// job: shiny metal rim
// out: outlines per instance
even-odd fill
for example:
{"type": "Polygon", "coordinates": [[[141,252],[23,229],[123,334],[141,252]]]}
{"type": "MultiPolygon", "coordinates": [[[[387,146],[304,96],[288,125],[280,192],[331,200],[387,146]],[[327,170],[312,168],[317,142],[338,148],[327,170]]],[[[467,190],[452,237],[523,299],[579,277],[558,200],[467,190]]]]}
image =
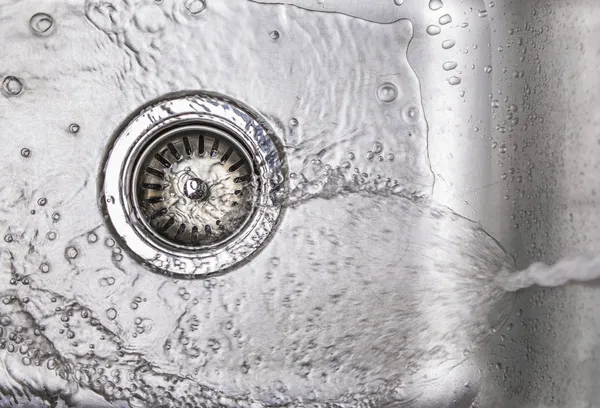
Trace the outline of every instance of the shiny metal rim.
{"type": "MultiPolygon", "coordinates": [[[[189,276],[202,276],[227,270],[245,261],[263,246],[278,223],[282,210],[275,198],[276,193],[285,188],[285,165],[273,132],[266,126],[266,121],[238,102],[212,94],[200,94],[165,100],[146,108],[118,132],[107,157],[104,169],[103,192],[105,198],[108,220],[123,244],[147,266],[169,274],[189,276]],[[247,189],[244,194],[245,212],[242,220],[215,239],[202,242],[191,242],[192,223],[184,228],[188,231],[185,240],[175,236],[183,223],[176,219],[170,226],[170,217],[161,219],[162,227],[168,226],[166,235],[156,229],[161,225],[150,220],[142,202],[145,196],[139,184],[151,180],[141,176],[146,167],[157,167],[156,162],[148,161],[159,150],[170,149],[169,142],[178,149],[180,157],[175,161],[177,154],[170,152],[169,162],[177,163],[175,174],[181,170],[179,163],[188,160],[191,167],[205,160],[213,160],[212,166],[224,166],[220,163],[231,147],[230,157],[244,158],[243,163],[231,173],[229,169],[240,160],[225,168],[230,174],[243,168],[248,171],[247,189]],[[199,131],[227,142],[228,148],[218,148],[214,158],[201,157],[199,149],[188,156],[182,137],[199,131]],[[177,147],[174,140],[181,144],[177,147]]],[[[184,194],[195,199],[205,193],[203,184],[196,183],[192,192],[184,190],[184,194]]],[[[165,174],[166,185],[181,196],[182,190],[175,187],[165,174]]]]}

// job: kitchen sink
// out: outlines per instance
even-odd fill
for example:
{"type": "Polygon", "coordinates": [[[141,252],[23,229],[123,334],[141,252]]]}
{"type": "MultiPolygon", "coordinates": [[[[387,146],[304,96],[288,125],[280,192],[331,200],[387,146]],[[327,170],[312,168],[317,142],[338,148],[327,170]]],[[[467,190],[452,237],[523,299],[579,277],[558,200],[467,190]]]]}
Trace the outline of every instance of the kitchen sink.
{"type": "Polygon", "coordinates": [[[595,381],[599,374],[600,290],[595,282],[505,291],[494,279],[500,271],[517,271],[539,261],[551,264],[569,256],[598,253],[600,238],[598,103],[600,46],[600,3],[593,0],[370,0],[21,0],[0,2],[0,138],[4,160],[0,164],[0,407],[452,407],[600,407],[595,381]]]}

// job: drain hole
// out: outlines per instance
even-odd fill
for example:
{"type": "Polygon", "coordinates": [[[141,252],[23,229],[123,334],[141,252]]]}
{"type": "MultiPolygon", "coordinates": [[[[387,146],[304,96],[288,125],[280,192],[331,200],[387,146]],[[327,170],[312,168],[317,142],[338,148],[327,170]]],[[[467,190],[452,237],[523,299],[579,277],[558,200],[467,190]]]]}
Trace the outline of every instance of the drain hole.
{"type": "Polygon", "coordinates": [[[194,247],[219,244],[228,240],[244,225],[254,210],[254,201],[257,193],[255,183],[251,183],[253,171],[252,160],[244,147],[236,140],[235,136],[219,129],[207,126],[191,125],[172,129],[157,137],[139,156],[137,167],[144,171],[136,171],[134,176],[135,192],[138,205],[137,209],[149,230],[164,243],[177,246],[194,247]],[[199,134],[199,153],[194,155],[189,139],[199,134]],[[209,156],[203,154],[205,142],[211,147],[209,156]],[[174,225],[178,226],[176,232],[170,231],[174,225]],[[174,158],[174,162],[166,158],[167,154],[174,158]],[[228,161],[235,163],[227,168],[228,161]],[[156,183],[156,178],[160,179],[163,183],[156,183]],[[163,170],[156,170],[162,166],[163,170]]]}
{"type": "Polygon", "coordinates": [[[104,169],[103,196],[115,198],[105,200],[107,215],[119,238],[149,268],[177,275],[200,276],[223,271],[239,264],[261,249],[277,225],[282,209],[272,193],[285,185],[287,169],[279,143],[267,120],[246,106],[230,98],[200,93],[170,98],[144,106],[121,130],[110,147],[104,169]]]}

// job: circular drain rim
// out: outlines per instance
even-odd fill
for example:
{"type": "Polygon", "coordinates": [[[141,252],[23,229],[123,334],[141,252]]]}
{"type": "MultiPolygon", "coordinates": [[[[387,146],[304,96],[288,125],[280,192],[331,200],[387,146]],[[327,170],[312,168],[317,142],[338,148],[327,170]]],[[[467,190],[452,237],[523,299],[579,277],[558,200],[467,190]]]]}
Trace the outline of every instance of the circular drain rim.
{"type": "Polygon", "coordinates": [[[287,166],[274,134],[263,118],[249,108],[240,103],[214,93],[198,93],[161,101],[145,108],[118,131],[107,156],[104,166],[103,192],[108,221],[126,248],[142,261],[145,266],[167,274],[196,277],[223,272],[247,260],[263,247],[278,224],[283,209],[276,200],[275,193],[285,188],[287,166]],[[191,248],[178,248],[150,238],[147,230],[134,207],[132,175],[141,151],[157,137],[171,129],[189,125],[195,125],[215,127],[229,134],[251,154],[254,168],[253,178],[258,187],[253,212],[242,229],[226,241],[205,249],[191,248]]]}

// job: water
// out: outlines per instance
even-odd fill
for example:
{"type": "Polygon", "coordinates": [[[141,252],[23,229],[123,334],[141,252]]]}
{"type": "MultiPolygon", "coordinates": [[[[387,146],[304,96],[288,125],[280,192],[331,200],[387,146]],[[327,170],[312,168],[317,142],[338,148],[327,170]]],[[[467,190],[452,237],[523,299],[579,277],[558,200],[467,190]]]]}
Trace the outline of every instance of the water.
{"type": "MultiPolygon", "coordinates": [[[[256,408],[267,405],[312,406],[423,406],[448,379],[475,387],[481,371],[468,356],[482,346],[512,312],[512,290],[534,284],[559,284],[568,278],[544,280],[539,267],[512,276],[513,260],[483,228],[431,199],[434,180],[428,156],[427,128],[419,82],[405,55],[414,34],[414,23],[398,14],[407,4],[388,2],[394,11],[351,16],[346,2],[327,0],[310,9],[312,1],[293,2],[298,6],[238,1],[169,0],[125,3],[89,0],[84,5],[71,1],[38,10],[21,2],[4,6],[0,21],[14,43],[0,61],[3,78],[0,124],[5,160],[0,164],[7,183],[0,184],[0,263],[0,385],[2,406],[38,397],[50,402],[60,399],[72,406],[235,406],[256,408]],[[241,100],[264,114],[284,141],[290,176],[290,190],[279,198],[287,210],[270,244],[250,262],[229,273],[202,280],[179,281],[149,271],[137,263],[107,229],[99,205],[97,179],[111,134],[135,108],[166,93],[194,89],[215,90],[241,100]]],[[[442,9],[442,1],[431,0],[427,12],[442,9]]],[[[445,50],[454,47],[454,39],[440,42],[445,50]]],[[[568,263],[544,276],[571,269],[568,263]]],[[[439,26],[430,26],[429,35],[441,34],[439,26]]],[[[457,86],[462,80],[453,75],[447,82],[457,86]]]]}
{"type": "Polygon", "coordinates": [[[535,285],[547,287],[555,287],[564,285],[570,282],[588,282],[596,280],[600,278],[600,258],[596,256],[577,256],[579,257],[566,258],[559,261],[555,265],[550,265],[540,262],[534,263],[524,270],[517,272],[510,270],[503,271],[497,275],[495,279],[499,286],[508,291],[515,291],[535,285]]]}

